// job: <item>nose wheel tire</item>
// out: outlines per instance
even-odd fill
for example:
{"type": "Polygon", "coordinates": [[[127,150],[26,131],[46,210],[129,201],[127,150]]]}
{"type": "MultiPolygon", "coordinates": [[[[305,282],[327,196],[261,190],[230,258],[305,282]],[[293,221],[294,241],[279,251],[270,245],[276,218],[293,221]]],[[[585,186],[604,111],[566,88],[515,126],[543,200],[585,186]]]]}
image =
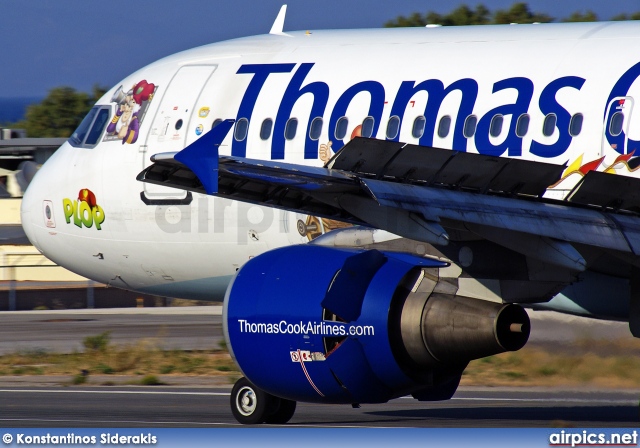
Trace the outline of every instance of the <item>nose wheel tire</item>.
{"type": "Polygon", "coordinates": [[[239,423],[248,425],[264,423],[277,424],[284,424],[293,416],[297,402],[279,398],[269,394],[258,388],[244,377],[238,380],[233,387],[230,399],[231,410],[235,418],[239,423]]]}
{"type": "Polygon", "coordinates": [[[245,378],[243,377],[236,382],[232,390],[231,397],[231,409],[236,420],[242,424],[256,424],[263,423],[268,414],[268,410],[271,403],[270,395],[256,387],[245,378]]]}

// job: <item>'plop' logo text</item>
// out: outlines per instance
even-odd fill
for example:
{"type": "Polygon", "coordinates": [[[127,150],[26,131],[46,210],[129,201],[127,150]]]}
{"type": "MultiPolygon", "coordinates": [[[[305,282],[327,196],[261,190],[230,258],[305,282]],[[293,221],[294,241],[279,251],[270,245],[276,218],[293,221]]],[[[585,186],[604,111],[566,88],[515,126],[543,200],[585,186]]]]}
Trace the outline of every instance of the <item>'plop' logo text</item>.
{"type": "Polygon", "coordinates": [[[68,198],[63,198],[63,207],[66,223],[70,225],[72,217],[75,225],[81,228],[83,227],[90,228],[95,224],[96,230],[101,230],[101,226],[105,220],[105,213],[101,206],[97,204],[95,194],[90,190],[85,188],[80,190],[77,200],[72,200],[68,198]]]}

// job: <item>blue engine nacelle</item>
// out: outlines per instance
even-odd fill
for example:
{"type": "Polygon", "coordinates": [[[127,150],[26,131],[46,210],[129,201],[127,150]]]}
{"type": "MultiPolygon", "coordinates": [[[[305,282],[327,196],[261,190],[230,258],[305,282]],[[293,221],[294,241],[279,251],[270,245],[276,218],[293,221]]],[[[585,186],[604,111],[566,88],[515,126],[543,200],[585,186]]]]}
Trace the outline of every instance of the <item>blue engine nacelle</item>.
{"type": "Polygon", "coordinates": [[[509,350],[517,350],[525,344],[529,333],[529,319],[522,308],[441,294],[437,287],[437,269],[447,265],[443,262],[396,253],[329,248],[310,244],[276,249],[252,259],[241,268],[230,285],[225,298],[223,322],[226,339],[231,353],[244,375],[259,388],[273,395],[290,400],[329,403],[377,403],[408,394],[426,400],[450,398],[469,360],[509,350]]]}

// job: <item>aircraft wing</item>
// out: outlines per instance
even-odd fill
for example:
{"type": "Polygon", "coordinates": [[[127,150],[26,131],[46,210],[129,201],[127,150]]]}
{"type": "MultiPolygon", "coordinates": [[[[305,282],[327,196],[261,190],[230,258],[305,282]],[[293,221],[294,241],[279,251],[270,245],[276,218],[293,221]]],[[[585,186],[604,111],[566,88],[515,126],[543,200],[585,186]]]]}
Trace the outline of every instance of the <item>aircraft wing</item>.
{"type": "Polygon", "coordinates": [[[138,180],[308,214],[379,228],[404,237],[435,244],[448,244],[448,229],[460,226],[490,240],[504,242],[504,246],[542,245],[552,262],[578,271],[586,269],[586,262],[573,245],[585,245],[618,253],[635,264],[640,251],[640,179],[590,171],[563,201],[542,198],[548,187],[558,181],[566,167],[544,163],[480,155],[374,139],[356,138],[343,147],[324,168],[217,155],[217,148],[234,122],[227,120],[181,152],[154,155],[153,164],[139,174],[138,180]]]}

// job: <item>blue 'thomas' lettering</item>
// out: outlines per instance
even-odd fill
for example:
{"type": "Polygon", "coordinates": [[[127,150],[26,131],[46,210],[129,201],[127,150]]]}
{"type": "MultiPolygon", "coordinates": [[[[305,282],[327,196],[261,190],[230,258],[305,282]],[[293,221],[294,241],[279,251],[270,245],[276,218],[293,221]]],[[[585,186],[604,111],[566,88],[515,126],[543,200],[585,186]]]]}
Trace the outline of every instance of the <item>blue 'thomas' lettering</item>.
{"type": "Polygon", "coordinates": [[[272,144],[272,159],[284,159],[285,138],[284,133],[286,123],[289,119],[295,103],[304,95],[308,93],[312,94],[314,99],[307,124],[307,128],[304,155],[305,159],[318,159],[318,140],[311,140],[309,130],[313,118],[323,116],[327,105],[329,94],[329,86],[323,82],[314,82],[302,87],[302,83],[311,69],[315,65],[312,63],[303,63],[296,72],[288,85],[278,111],[275,123],[272,144]]]}
{"type": "Polygon", "coordinates": [[[369,92],[371,99],[368,115],[374,118],[374,127],[372,135],[375,136],[378,131],[384,107],[385,95],[385,89],[379,82],[373,81],[363,81],[352,86],[341,95],[336,104],[331,115],[329,123],[329,137],[333,141],[332,150],[337,151],[344,145],[344,141],[336,138],[335,133],[336,125],[339,118],[345,116],[349,105],[355,97],[357,95],[362,92],[369,92]]]}
{"type": "Polygon", "coordinates": [[[539,106],[541,111],[545,116],[552,113],[556,114],[557,118],[556,126],[559,132],[559,136],[556,142],[550,145],[543,144],[536,141],[532,141],[530,149],[530,153],[542,157],[549,158],[556,157],[564,153],[568,148],[573,138],[569,133],[569,125],[571,117],[570,113],[559,104],[556,99],[556,95],[559,90],[566,87],[570,87],[580,90],[586,79],[573,76],[567,76],[555,80],[548,84],[542,91],[539,101],[539,106]]]}
{"type": "Polygon", "coordinates": [[[493,93],[507,89],[515,89],[519,92],[515,103],[499,106],[489,111],[479,120],[475,135],[475,144],[479,153],[487,155],[499,156],[508,151],[509,156],[522,156],[522,139],[516,135],[516,125],[518,117],[528,112],[534,89],[533,82],[527,78],[515,77],[496,82],[493,87],[493,93]],[[496,114],[500,114],[504,116],[511,115],[511,119],[508,134],[505,140],[501,143],[497,145],[493,145],[490,141],[489,136],[490,125],[493,118],[496,114]]]}
{"type": "MultiPolygon", "coordinates": [[[[425,146],[432,146],[437,117],[444,98],[449,94],[457,90],[463,94],[455,125],[453,141],[453,149],[466,152],[467,139],[463,136],[464,121],[465,117],[471,114],[477,98],[478,90],[478,84],[474,79],[464,78],[453,83],[445,89],[443,83],[439,80],[433,79],[424,81],[415,86],[415,81],[404,81],[400,86],[391,110],[391,116],[398,115],[402,124],[404,114],[408,103],[415,94],[421,91],[428,92],[428,97],[424,112],[425,120],[425,131],[419,140],[419,144],[425,146]]],[[[394,140],[398,141],[400,132],[394,140]]]]}
{"type": "MultiPolygon", "coordinates": [[[[264,85],[269,75],[273,73],[290,73],[296,64],[247,64],[241,66],[236,74],[254,74],[243,97],[237,114],[236,121],[242,118],[246,118],[250,121],[258,96],[264,85]]],[[[232,156],[246,157],[246,149],[247,139],[240,141],[233,139],[232,148],[232,156]]]]}
{"type": "MultiPolygon", "coordinates": [[[[465,118],[473,113],[479,90],[477,81],[465,77],[445,87],[441,80],[431,79],[420,82],[412,81],[402,81],[393,100],[390,115],[400,117],[401,127],[409,101],[420,92],[426,92],[428,97],[424,113],[426,123],[424,133],[418,142],[422,145],[432,145],[439,113],[444,99],[455,91],[461,92],[461,100],[456,119],[454,131],[452,149],[466,152],[468,139],[463,134],[465,118]]],[[[493,93],[508,89],[516,89],[517,97],[515,103],[501,105],[490,110],[480,117],[474,139],[479,154],[495,155],[522,156],[522,139],[516,135],[517,118],[530,110],[534,87],[532,81],[524,77],[514,77],[497,81],[493,86],[493,93]],[[489,138],[490,121],[497,114],[511,116],[508,134],[503,142],[494,146],[489,138]]],[[[285,148],[284,130],[296,104],[304,95],[311,94],[313,99],[306,130],[304,155],[306,159],[315,159],[318,154],[318,141],[310,140],[309,131],[313,118],[326,116],[330,89],[326,82],[318,81],[303,84],[315,63],[302,63],[290,78],[278,109],[272,142],[272,159],[283,159],[285,148]]],[[[565,76],[552,81],[542,90],[538,103],[542,115],[555,114],[557,118],[558,139],[550,145],[533,140],[528,152],[538,157],[553,158],[563,154],[573,141],[569,131],[571,115],[556,99],[558,92],[564,88],[581,89],[586,80],[576,76],[565,76]]],[[[342,93],[331,111],[328,126],[328,137],[333,143],[332,149],[337,152],[345,143],[335,137],[335,130],[338,119],[346,115],[351,104],[358,95],[365,93],[370,97],[368,115],[374,118],[373,136],[378,133],[385,105],[385,88],[380,82],[369,80],[356,83],[342,93]]],[[[250,120],[260,93],[270,75],[280,73],[291,73],[297,64],[243,64],[236,73],[253,75],[239,106],[237,119],[246,118],[250,120]]],[[[606,123],[606,107],[613,98],[626,96],[632,86],[640,77],[640,62],[626,71],[615,84],[605,105],[604,119],[606,123]]],[[[233,142],[232,155],[246,157],[246,140],[233,142]]],[[[640,146],[640,142],[628,139],[628,152],[640,146]]],[[[606,136],[610,144],[616,143],[611,135],[606,136]]],[[[623,145],[617,144],[618,150],[622,151],[623,145]]],[[[626,139],[624,133],[619,138],[626,139]]],[[[393,139],[399,140],[399,135],[393,139]]]]}

